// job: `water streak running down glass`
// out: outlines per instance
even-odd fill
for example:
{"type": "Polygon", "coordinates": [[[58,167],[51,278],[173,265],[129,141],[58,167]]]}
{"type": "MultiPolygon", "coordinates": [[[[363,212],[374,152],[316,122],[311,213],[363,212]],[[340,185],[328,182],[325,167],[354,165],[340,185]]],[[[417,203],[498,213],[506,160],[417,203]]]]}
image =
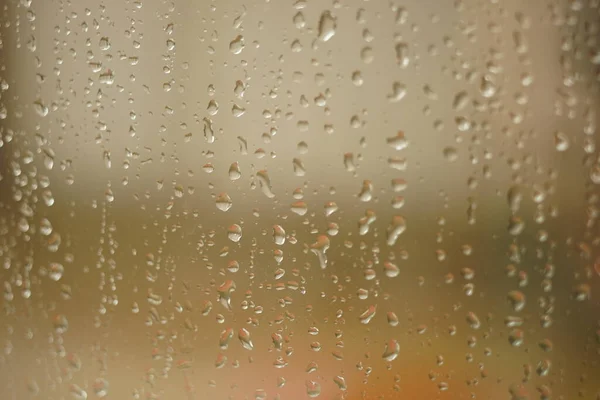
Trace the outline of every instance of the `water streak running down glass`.
{"type": "Polygon", "coordinates": [[[243,399],[260,400],[347,399],[600,399],[600,153],[597,148],[600,103],[600,0],[437,0],[196,0],[7,0],[1,2],[0,55],[0,399],[243,399]]]}

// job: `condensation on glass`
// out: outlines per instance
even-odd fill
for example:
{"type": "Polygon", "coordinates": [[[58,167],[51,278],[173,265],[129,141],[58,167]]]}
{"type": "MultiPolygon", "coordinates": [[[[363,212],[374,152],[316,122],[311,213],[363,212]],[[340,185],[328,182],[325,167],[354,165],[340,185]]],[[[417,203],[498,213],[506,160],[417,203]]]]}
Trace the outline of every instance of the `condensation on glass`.
{"type": "Polygon", "coordinates": [[[600,4],[598,0],[313,1],[301,0],[155,1],[143,0],[7,0],[1,4],[0,53],[0,399],[8,399],[436,399],[600,399],[600,255],[599,248],[600,155],[597,145],[600,98],[600,4]]]}

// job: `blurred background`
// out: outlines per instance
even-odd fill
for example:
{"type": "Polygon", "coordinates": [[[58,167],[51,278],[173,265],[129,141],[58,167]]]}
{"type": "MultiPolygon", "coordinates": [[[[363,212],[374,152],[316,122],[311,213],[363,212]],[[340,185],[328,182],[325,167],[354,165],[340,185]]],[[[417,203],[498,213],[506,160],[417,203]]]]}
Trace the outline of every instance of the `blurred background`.
{"type": "Polygon", "coordinates": [[[3,286],[0,340],[0,399],[8,399],[468,399],[600,399],[600,265],[598,215],[600,160],[596,145],[600,79],[600,2],[596,0],[335,1],[275,0],[179,1],[3,0],[0,34],[0,276],[3,286]]]}

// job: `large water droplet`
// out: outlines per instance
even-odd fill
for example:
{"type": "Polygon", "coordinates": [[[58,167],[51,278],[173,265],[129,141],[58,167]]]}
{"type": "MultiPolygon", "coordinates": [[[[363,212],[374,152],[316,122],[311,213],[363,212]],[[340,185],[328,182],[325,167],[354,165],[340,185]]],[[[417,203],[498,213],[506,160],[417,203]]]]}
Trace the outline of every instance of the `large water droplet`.
{"type": "Polygon", "coordinates": [[[245,43],[243,35],[239,35],[233,39],[230,43],[229,47],[230,51],[234,54],[240,54],[243,50],[245,46],[245,43]]]}
{"type": "Polygon", "coordinates": [[[387,361],[392,361],[394,360],[398,357],[400,349],[400,346],[397,340],[390,340],[386,345],[384,351],[382,355],[382,358],[387,361]]]}
{"type": "Polygon", "coordinates": [[[336,27],[337,23],[335,18],[332,16],[330,11],[326,10],[321,14],[318,27],[318,36],[321,41],[326,42],[334,36],[336,32],[336,27]]]}

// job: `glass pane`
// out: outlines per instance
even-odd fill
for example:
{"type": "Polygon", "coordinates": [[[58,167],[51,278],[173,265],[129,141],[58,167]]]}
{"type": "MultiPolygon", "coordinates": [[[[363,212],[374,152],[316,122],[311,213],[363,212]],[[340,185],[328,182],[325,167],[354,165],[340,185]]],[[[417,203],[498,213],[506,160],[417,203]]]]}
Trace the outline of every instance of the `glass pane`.
{"type": "Polygon", "coordinates": [[[599,0],[329,1],[283,0],[174,1],[8,0],[2,3],[0,44],[0,277],[3,287],[0,339],[0,399],[9,399],[473,399],[600,399],[600,304],[595,293],[600,288],[599,215],[600,156],[596,147],[600,80],[600,4],[599,0]]]}

